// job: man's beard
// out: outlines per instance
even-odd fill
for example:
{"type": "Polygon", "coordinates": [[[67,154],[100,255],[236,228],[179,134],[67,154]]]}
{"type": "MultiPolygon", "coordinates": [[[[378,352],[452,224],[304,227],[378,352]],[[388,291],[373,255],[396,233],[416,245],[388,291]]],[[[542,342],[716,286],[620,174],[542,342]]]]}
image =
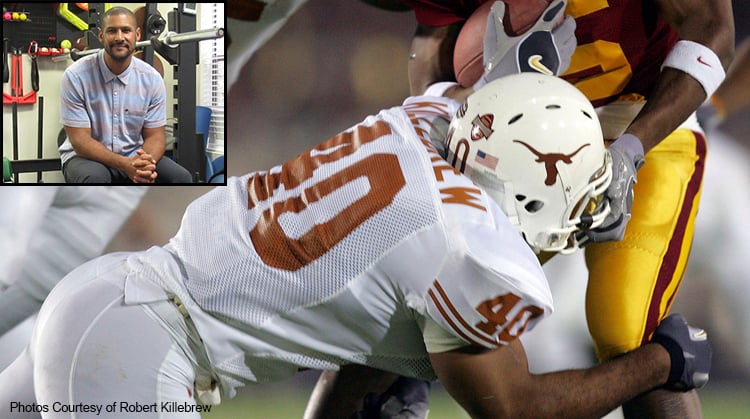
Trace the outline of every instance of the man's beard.
{"type": "Polygon", "coordinates": [[[133,52],[127,44],[118,44],[110,47],[110,49],[109,54],[111,58],[117,61],[124,61],[128,59],[128,58],[132,53],[133,52]],[[125,55],[115,55],[115,51],[120,51],[117,47],[121,45],[126,48],[126,52],[125,55]]]}

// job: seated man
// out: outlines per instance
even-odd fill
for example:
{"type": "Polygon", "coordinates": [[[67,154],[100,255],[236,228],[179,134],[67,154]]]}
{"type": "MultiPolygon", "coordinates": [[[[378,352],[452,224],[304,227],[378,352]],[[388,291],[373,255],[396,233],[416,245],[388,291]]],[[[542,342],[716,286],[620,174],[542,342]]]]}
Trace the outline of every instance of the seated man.
{"type": "Polygon", "coordinates": [[[102,15],[99,39],[104,47],[102,52],[82,58],[65,71],[61,87],[61,121],[68,137],[59,149],[66,183],[190,183],[193,179],[187,170],[168,158],[163,158],[166,145],[165,135],[166,115],[166,89],[158,72],[146,63],[132,57],[139,34],[134,14],[124,7],[113,7],[102,15]]]}

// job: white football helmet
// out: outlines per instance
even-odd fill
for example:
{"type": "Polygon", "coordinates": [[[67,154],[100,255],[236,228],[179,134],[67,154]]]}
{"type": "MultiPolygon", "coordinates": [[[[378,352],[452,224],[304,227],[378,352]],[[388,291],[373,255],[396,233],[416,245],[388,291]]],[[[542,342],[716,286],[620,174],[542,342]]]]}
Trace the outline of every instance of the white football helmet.
{"type": "Polygon", "coordinates": [[[557,77],[535,73],[521,73],[492,81],[470,96],[453,117],[447,138],[448,162],[484,189],[499,205],[535,252],[544,251],[569,253],[579,247],[574,232],[580,229],[598,227],[611,209],[603,194],[612,179],[611,158],[605,147],[597,114],[587,98],[574,86],[557,77]]]}

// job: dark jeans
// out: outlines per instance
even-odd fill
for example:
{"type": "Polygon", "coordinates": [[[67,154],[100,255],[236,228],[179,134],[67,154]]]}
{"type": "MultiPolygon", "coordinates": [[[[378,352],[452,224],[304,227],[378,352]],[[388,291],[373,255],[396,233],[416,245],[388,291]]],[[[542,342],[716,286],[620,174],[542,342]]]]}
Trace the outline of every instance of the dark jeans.
{"type": "MultiPolygon", "coordinates": [[[[62,169],[66,183],[101,183],[105,184],[114,183],[119,183],[132,184],[133,182],[129,179],[125,173],[120,170],[111,168],[98,162],[77,156],[74,156],[65,163],[62,169]]],[[[158,175],[156,179],[156,184],[171,183],[193,183],[193,179],[189,171],[167,157],[163,157],[157,162],[156,171],[158,175]]]]}

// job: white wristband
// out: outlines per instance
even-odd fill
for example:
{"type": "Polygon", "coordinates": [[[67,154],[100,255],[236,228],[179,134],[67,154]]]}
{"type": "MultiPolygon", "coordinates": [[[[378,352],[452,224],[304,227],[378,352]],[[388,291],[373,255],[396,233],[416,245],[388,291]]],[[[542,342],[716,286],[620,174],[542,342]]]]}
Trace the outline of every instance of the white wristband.
{"type": "Polygon", "coordinates": [[[680,40],[675,45],[663,63],[662,67],[668,67],[680,70],[688,74],[701,84],[706,94],[707,98],[711,96],[723,81],[726,75],[720,60],[713,50],[699,43],[686,40],[680,40]]]}
{"type": "Polygon", "coordinates": [[[454,86],[458,86],[459,84],[455,82],[439,82],[433,84],[429,86],[423,94],[423,96],[431,96],[442,97],[446,91],[450,88],[454,86]]]}

